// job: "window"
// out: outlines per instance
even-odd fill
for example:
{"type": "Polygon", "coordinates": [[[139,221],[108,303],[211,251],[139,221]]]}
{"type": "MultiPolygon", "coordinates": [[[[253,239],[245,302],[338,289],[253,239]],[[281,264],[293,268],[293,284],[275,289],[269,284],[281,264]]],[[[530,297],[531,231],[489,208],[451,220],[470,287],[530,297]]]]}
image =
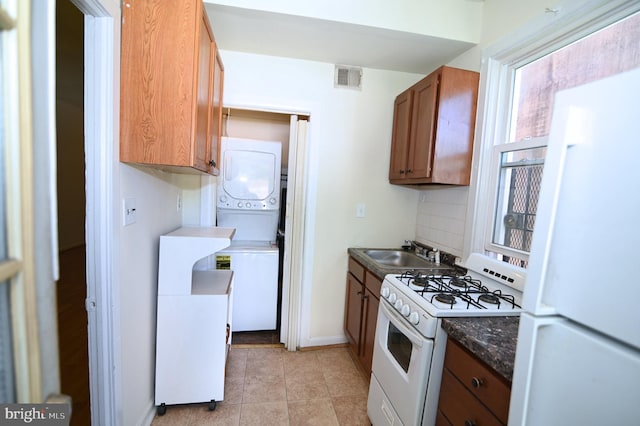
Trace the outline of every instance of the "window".
{"type": "Polygon", "coordinates": [[[467,251],[478,251],[526,269],[534,226],[555,94],[559,91],[580,85],[635,68],[640,66],[640,14],[638,5],[626,6],[624,1],[612,2],[607,6],[603,0],[599,11],[586,11],[577,6],[566,17],[558,16],[555,32],[546,27],[527,36],[525,41],[501,47],[497,54],[485,54],[487,80],[481,144],[480,160],[490,168],[479,167],[479,175],[472,187],[476,195],[475,203],[470,203],[471,239],[466,246],[467,251]]]}
{"type": "Polygon", "coordinates": [[[0,247],[0,403],[41,401],[38,331],[34,273],[32,226],[33,210],[26,208],[33,194],[30,183],[31,159],[30,117],[22,117],[23,108],[30,108],[30,67],[28,60],[30,52],[29,35],[29,2],[10,0],[0,0],[0,6],[6,13],[4,17],[17,17],[16,21],[10,18],[0,20],[0,105],[0,162],[0,247]]]}
{"type": "MultiPolygon", "coordinates": [[[[5,136],[5,120],[4,89],[5,85],[4,70],[5,58],[4,39],[0,32],[0,90],[2,102],[0,102],[0,161],[2,173],[0,173],[0,403],[15,402],[15,394],[12,338],[10,292],[10,278],[15,274],[11,266],[12,262],[9,257],[8,248],[9,244],[7,215],[8,211],[7,180],[5,173],[7,161],[5,153],[8,148],[5,136]]],[[[11,26],[11,22],[4,24],[2,30],[7,30],[11,26]]]]}

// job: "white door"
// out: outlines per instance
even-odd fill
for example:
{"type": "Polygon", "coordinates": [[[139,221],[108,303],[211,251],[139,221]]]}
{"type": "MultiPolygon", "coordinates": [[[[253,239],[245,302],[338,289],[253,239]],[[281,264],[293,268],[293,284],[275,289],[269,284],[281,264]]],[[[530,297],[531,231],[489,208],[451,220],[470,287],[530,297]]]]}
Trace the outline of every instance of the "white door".
{"type": "Polygon", "coordinates": [[[306,207],[306,164],[307,134],[308,120],[298,120],[298,116],[291,116],[288,170],[288,175],[285,226],[286,231],[284,240],[283,279],[280,340],[289,351],[296,351],[299,341],[299,329],[301,298],[301,290],[303,278],[304,245],[305,241],[304,235],[306,207]]]}

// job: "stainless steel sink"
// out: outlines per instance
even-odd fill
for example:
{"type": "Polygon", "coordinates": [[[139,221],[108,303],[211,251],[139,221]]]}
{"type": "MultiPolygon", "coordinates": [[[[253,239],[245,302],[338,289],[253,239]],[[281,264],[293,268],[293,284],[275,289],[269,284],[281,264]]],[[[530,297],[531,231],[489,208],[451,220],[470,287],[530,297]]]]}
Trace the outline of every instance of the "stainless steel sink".
{"type": "Polygon", "coordinates": [[[364,254],[383,267],[388,267],[414,269],[437,269],[446,268],[446,266],[441,264],[437,264],[426,259],[422,258],[411,252],[398,249],[370,249],[362,251],[364,254]]]}

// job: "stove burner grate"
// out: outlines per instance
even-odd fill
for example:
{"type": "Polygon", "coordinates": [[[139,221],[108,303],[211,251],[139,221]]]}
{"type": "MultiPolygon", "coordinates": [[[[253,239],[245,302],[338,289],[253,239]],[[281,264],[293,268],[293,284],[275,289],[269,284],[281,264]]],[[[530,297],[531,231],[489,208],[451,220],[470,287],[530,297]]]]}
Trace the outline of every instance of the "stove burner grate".
{"type": "Polygon", "coordinates": [[[452,287],[461,288],[465,289],[469,287],[470,283],[463,277],[453,277],[449,280],[448,285],[452,287]]]}
{"type": "Polygon", "coordinates": [[[466,309],[481,309],[510,309],[521,308],[515,302],[515,297],[510,294],[503,294],[501,290],[492,291],[479,280],[459,271],[453,271],[442,274],[426,274],[418,270],[408,270],[395,277],[430,303],[438,302],[450,309],[466,309]]]}
{"type": "Polygon", "coordinates": [[[440,293],[435,296],[435,299],[439,301],[440,302],[450,304],[455,304],[456,302],[455,297],[450,294],[440,293]]]}
{"type": "Polygon", "coordinates": [[[453,306],[456,302],[457,303],[454,295],[447,293],[438,293],[432,297],[432,301],[434,299],[441,303],[442,303],[453,306]]]}
{"type": "Polygon", "coordinates": [[[482,302],[490,304],[499,306],[500,304],[500,298],[496,295],[492,293],[482,293],[478,298],[478,302],[482,302]]]}

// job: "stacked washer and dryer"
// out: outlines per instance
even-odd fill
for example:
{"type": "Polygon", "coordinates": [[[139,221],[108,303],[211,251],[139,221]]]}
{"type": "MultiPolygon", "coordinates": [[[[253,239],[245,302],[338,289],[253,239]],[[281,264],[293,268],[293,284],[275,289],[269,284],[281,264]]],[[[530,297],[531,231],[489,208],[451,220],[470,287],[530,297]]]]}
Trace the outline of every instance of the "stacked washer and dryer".
{"type": "Polygon", "coordinates": [[[280,211],[281,156],[282,148],[280,142],[223,137],[221,141],[221,172],[218,177],[217,190],[217,226],[236,228],[236,234],[228,248],[216,254],[216,269],[231,269],[234,273],[234,281],[232,317],[232,332],[245,331],[275,330],[277,326],[279,249],[276,243],[280,211]]]}

